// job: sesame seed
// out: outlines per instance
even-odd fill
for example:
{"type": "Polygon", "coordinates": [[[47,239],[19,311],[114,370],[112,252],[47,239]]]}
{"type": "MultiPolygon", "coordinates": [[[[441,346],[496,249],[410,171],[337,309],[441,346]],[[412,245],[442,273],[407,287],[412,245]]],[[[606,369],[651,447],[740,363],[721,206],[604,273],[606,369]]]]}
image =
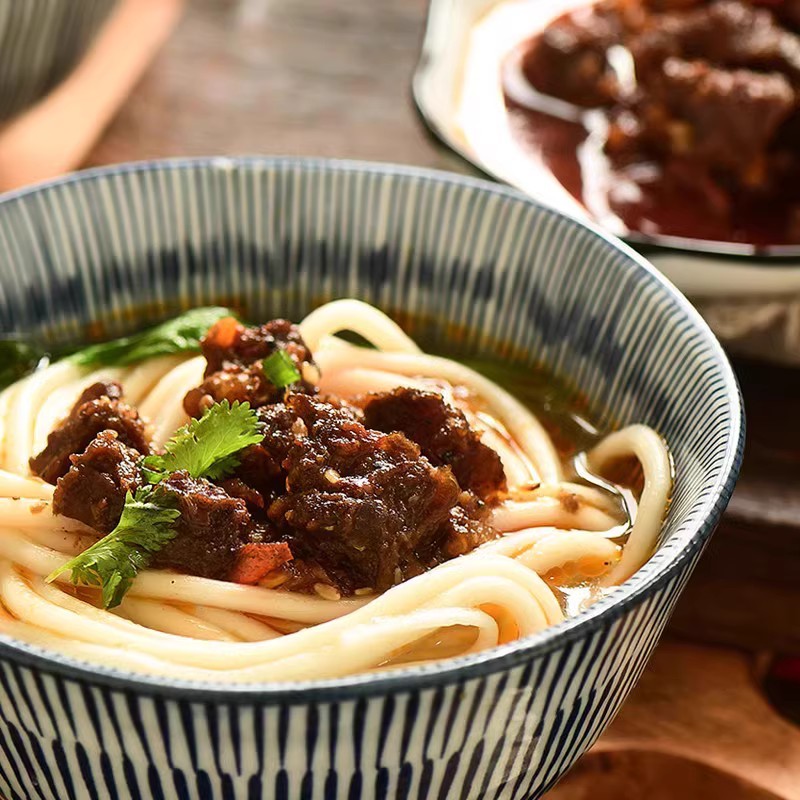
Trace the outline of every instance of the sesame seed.
{"type": "Polygon", "coordinates": [[[336,588],[328,584],[322,583],[314,583],[314,590],[321,598],[332,601],[337,601],[341,599],[341,594],[336,588]]]}

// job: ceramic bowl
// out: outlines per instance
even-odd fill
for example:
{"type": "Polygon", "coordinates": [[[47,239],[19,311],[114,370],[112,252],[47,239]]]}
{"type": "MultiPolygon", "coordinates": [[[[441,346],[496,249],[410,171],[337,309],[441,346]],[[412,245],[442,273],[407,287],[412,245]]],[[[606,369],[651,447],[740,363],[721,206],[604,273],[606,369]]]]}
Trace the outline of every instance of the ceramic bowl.
{"type": "MultiPolygon", "coordinates": [[[[588,0],[431,0],[422,51],[413,81],[414,99],[428,127],[448,146],[486,174],[518,188],[542,202],[578,218],[589,220],[589,215],[544,165],[530,158],[515,139],[508,124],[499,78],[502,60],[510,50],[566,11],[592,3],[588,0]]],[[[745,252],[750,248],[659,237],[657,245],[637,235],[631,242],[692,300],[730,352],[776,362],[800,365],[800,245],[772,248],[770,255],[745,252]]]]}
{"type": "Polygon", "coordinates": [[[539,798],[599,736],[639,677],[732,491],[741,458],[743,423],[738,385],[717,341],[691,305],[646,262],[623,244],[500,185],[409,168],[324,161],[253,158],[158,162],[92,171],[0,198],[0,331],[40,335],[62,341],[80,338],[89,327],[114,335],[197,304],[235,303],[252,319],[297,318],[329,298],[355,296],[386,309],[429,346],[511,361],[520,370],[546,368],[589,401],[601,425],[647,422],[664,435],[675,457],[676,489],[657,552],[632,579],[586,611],[540,634],[481,654],[427,666],[326,681],[232,687],[146,677],[90,666],[0,636],[0,794],[7,800],[117,798],[453,798],[539,798]]]}
{"type": "Polygon", "coordinates": [[[43,97],[63,79],[67,76],[87,49],[106,18],[119,0],[10,0],[0,0],[0,122],[5,121],[43,97]]]}

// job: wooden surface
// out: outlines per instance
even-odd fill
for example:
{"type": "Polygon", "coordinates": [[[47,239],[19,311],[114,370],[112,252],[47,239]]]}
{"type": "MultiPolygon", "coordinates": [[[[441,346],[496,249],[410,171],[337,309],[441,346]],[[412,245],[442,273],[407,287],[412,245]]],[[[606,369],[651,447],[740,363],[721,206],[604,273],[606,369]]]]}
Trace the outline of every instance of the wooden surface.
{"type": "MultiPolygon", "coordinates": [[[[409,86],[424,27],[426,0],[194,0],[185,20],[91,155],[90,165],[165,156],[259,153],[329,156],[381,160],[466,171],[466,165],[430,139],[412,105],[409,86]]],[[[673,643],[662,645],[632,699],[601,743],[551,795],[552,800],[723,798],[730,800],[800,800],[800,734],[770,711],[753,677],[751,656],[673,643]]],[[[750,649],[800,652],[800,456],[800,430],[795,409],[800,390],[800,372],[775,371],[741,363],[740,370],[749,416],[749,453],[741,487],[722,526],[685,593],[672,623],[673,634],[750,649]]]]}
{"type": "Polygon", "coordinates": [[[328,156],[401,162],[431,167],[464,169],[462,162],[432,142],[413,109],[410,94],[410,78],[419,52],[427,0],[193,0],[182,23],[126,106],[90,156],[91,165],[164,156],[260,153],[328,156]]]}
{"type": "Polygon", "coordinates": [[[694,646],[667,640],[659,646],[642,678],[620,714],[598,743],[548,796],[546,800],[800,800],[800,729],[780,717],[769,705],[760,690],[757,664],[753,659],[735,651],[694,646]]]}

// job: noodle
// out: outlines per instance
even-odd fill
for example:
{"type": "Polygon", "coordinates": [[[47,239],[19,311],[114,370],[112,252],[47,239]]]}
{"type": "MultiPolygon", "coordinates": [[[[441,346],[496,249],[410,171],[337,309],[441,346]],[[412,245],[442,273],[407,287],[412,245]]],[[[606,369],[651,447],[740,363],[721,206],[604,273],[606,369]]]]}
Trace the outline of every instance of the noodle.
{"type": "Polygon", "coordinates": [[[351,597],[309,595],[261,585],[244,585],[158,570],[140,572],[122,603],[112,611],[101,609],[96,589],[72,586],[66,573],[49,585],[44,578],[94,541],[98,535],[81,523],[52,513],[53,487],[30,475],[28,463],[89,382],[114,378],[123,383],[127,396],[152,425],[156,444],[162,444],[187,420],[181,398],[203,379],[203,357],[159,356],[132,367],[91,370],[66,361],[42,368],[0,393],[0,633],[86,661],[132,670],[197,680],[242,682],[328,678],[476,652],[537,633],[565,618],[553,575],[570,574],[598,595],[631,576],[654,552],[671,491],[672,469],[666,445],[653,430],[637,424],[606,436],[585,457],[585,468],[598,479],[594,486],[566,479],[559,454],[543,426],[529,410],[500,387],[462,364],[423,353],[405,333],[377,309],[353,300],[341,300],[313,311],[299,326],[320,370],[320,390],[347,397],[406,386],[436,392],[465,412],[471,426],[482,431],[482,441],[499,454],[509,483],[508,497],[492,510],[491,522],[501,535],[470,553],[445,562],[378,595],[364,589],[351,597]],[[641,465],[643,487],[634,518],[604,477],[614,462],[633,458],[641,465]],[[334,336],[344,330],[356,332],[377,349],[355,347],[334,336]]]}

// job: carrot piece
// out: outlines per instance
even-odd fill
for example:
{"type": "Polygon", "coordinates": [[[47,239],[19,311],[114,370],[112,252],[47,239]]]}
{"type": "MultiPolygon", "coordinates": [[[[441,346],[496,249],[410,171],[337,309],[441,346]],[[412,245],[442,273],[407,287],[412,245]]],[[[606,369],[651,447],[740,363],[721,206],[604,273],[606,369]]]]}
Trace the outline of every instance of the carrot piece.
{"type": "Polygon", "coordinates": [[[270,572],[294,558],[288,544],[284,542],[277,543],[249,543],[243,546],[238,554],[237,560],[230,574],[229,580],[242,584],[255,584],[270,572]]]}
{"type": "Polygon", "coordinates": [[[233,317],[222,317],[211,327],[207,334],[206,339],[219,347],[224,348],[232,346],[236,340],[237,333],[242,329],[241,324],[233,317]]]}

